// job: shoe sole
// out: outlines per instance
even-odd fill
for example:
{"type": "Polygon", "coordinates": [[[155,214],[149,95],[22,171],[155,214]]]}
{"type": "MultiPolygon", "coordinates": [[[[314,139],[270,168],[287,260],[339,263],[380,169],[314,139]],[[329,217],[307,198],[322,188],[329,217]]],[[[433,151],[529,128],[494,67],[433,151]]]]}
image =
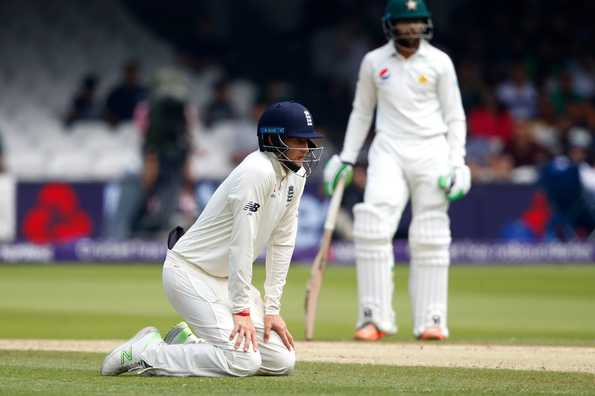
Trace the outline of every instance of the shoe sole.
{"type": "Polygon", "coordinates": [[[100,374],[106,376],[112,376],[119,375],[125,371],[121,371],[117,373],[111,374],[105,374],[103,371],[104,367],[106,364],[114,354],[119,353],[123,345],[127,345],[135,342],[150,333],[155,332],[159,332],[157,328],[152,326],[143,328],[139,331],[129,340],[123,344],[113,349],[104,360],[100,370],[100,374]]]}
{"type": "Polygon", "coordinates": [[[419,336],[417,338],[422,341],[442,341],[446,339],[447,338],[443,333],[438,330],[431,330],[423,333],[419,336]]]}
{"type": "Polygon", "coordinates": [[[369,342],[378,341],[382,339],[385,335],[385,333],[379,330],[374,326],[374,331],[376,331],[372,334],[371,335],[372,331],[368,332],[366,333],[368,334],[359,334],[361,330],[362,330],[368,327],[364,326],[357,331],[356,332],[353,338],[357,341],[364,341],[369,342]]]}
{"type": "Polygon", "coordinates": [[[357,341],[372,342],[381,340],[385,335],[383,334],[378,334],[374,337],[369,337],[354,335],[353,339],[357,341]]]}

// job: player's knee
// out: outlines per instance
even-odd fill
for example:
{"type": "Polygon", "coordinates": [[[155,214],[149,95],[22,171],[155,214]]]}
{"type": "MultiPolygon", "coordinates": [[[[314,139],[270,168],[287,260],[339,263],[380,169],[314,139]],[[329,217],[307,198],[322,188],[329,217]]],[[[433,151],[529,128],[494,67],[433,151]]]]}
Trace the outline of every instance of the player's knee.
{"type": "Polygon", "coordinates": [[[450,225],[449,219],[447,213],[444,211],[433,211],[431,212],[419,213],[414,215],[409,230],[409,235],[410,247],[414,248],[421,245],[428,246],[448,246],[451,240],[450,225]]]}
{"type": "Polygon", "coordinates": [[[248,351],[249,352],[237,351],[233,351],[228,358],[228,362],[230,371],[233,375],[241,377],[250,376],[256,374],[260,368],[262,364],[262,360],[260,352],[248,351]]]}
{"type": "Polygon", "coordinates": [[[275,353],[272,357],[269,362],[263,362],[263,366],[260,372],[265,375],[286,375],[290,374],[293,370],[295,366],[296,362],[296,358],[295,351],[290,351],[284,348],[275,353]]]}
{"type": "Polygon", "coordinates": [[[391,224],[390,220],[382,210],[374,205],[361,203],[354,206],[354,224],[353,235],[356,243],[371,244],[383,244],[391,241],[394,228],[391,224]]]}

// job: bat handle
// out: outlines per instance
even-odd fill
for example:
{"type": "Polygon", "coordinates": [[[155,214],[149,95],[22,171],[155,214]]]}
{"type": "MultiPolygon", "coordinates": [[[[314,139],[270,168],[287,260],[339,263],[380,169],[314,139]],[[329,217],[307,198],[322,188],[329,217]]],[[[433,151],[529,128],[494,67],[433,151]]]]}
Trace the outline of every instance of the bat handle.
{"type": "Polygon", "coordinates": [[[341,177],[338,182],[335,191],[332,196],[329,206],[327,217],[324,226],[324,231],[333,231],[335,227],[336,219],[338,210],[341,203],[345,186],[345,178],[341,177]]]}

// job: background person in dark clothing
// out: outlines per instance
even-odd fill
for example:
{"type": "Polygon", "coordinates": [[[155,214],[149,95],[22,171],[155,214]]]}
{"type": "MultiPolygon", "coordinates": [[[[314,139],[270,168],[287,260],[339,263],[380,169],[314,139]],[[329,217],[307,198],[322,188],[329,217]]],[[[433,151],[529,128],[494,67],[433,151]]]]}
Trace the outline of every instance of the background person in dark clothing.
{"type": "Polygon", "coordinates": [[[222,79],[215,84],[213,100],[207,105],[204,117],[204,123],[207,128],[209,128],[221,121],[231,120],[237,118],[237,115],[231,104],[229,96],[229,85],[227,81],[222,79]]]}
{"type": "Polygon", "coordinates": [[[165,69],[158,72],[154,84],[154,90],[148,103],[148,118],[145,141],[143,149],[144,165],[142,180],[142,196],[132,221],[131,230],[133,235],[140,236],[148,236],[158,234],[163,231],[168,231],[173,217],[178,207],[180,193],[187,179],[187,164],[191,147],[189,130],[190,126],[187,109],[187,86],[182,75],[173,70],[165,69]]]}
{"type": "Polygon", "coordinates": [[[83,77],[73,97],[64,121],[66,126],[71,126],[74,122],[82,120],[95,120],[100,118],[100,109],[96,100],[96,93],[99,80],[95,74],[89,73],[83,77]]]}
{"type": "Polygon", "coordinates": [[[140,65],[135,61],[130,61],[123,66],[123,76],[122,81],[111,90],[106,100],[105,113],[106,120],[110,125],[115,126],[121,122],[125,121],[129,121],[133,118],[134,111],[138,103],[145,99],[147,95],[147,88],[142,84],[140,76],[140,65]]]}

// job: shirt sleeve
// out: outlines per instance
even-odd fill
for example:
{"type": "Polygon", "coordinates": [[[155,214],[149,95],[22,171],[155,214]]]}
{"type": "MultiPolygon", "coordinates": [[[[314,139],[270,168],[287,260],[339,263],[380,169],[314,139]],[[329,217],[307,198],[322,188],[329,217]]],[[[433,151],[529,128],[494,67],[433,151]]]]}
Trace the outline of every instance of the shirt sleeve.
{"type": "Polygon", "coordinates": [[[277,315],[280,313],[281,299],[291,260],[294,249],[298,225],[298,214],[299,204],[303,191],[303,186],[301,191],[291,203],[287,209],[281,220],[273,232],[271,239],[267,247],[266,262],[266,277],[264,286],[265,294],[264,303],[266,315],[277,315]]]}
{"type": "Polygon", "coordinates": [[[377,96],[372,61],[370,56],[366,55],[361,63],[352,111],[349,119],[342,152],[340,156],[343,161],[355,164],[357,157],[369,131],[377,101],[377,96]]]}
{"type": "Polygon", "coordinates": [[[462,102],[461,95],[454,66],[450,58],[447,56],[444,62],[444,68],[439,78],[438,89],[438,94],[445,123],[448,125],[447,138],[450,149],[450,162],[452,166],[464,165],[466,134],[466,120],[462,102]]]}
{"type": "Polygon", "coordinates": [[[236,183],[228,198],[232,209],[233,221],[229,252],[229,293],[233,314],[250,308],[250,290],[252,283],[252,271],[253,261],[258,252],[254,253],[254,244],[259,226],[261,212],[260,207],[266,205],[270,184],[270,177],[264,177],[256,172],[255,173],[238,175],[236,183]]]}

